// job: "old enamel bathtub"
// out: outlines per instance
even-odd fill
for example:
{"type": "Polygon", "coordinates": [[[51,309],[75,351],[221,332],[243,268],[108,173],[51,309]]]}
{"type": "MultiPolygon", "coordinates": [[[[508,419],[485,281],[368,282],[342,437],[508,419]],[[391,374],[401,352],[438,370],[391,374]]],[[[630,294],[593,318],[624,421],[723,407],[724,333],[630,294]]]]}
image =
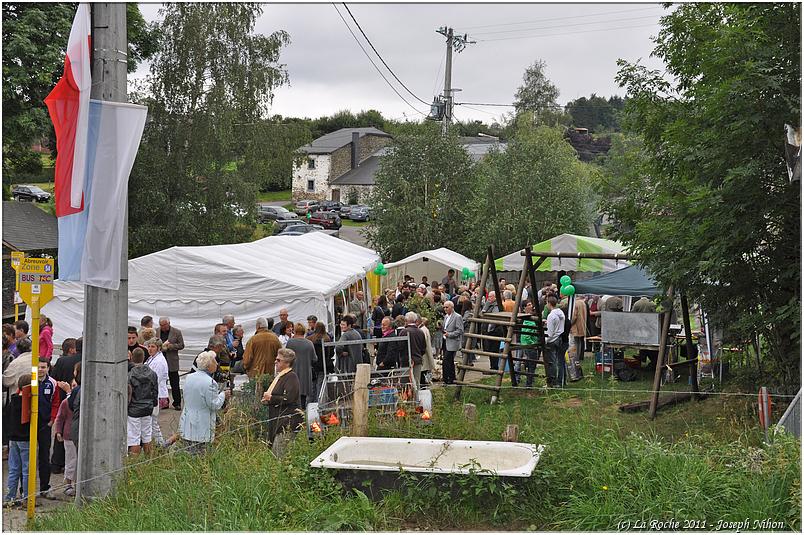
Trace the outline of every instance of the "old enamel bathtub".
{"type": "Polygon", "coordinates": [[[506,442],[370,437],[341,437],[311,462],[309,466],[336,470],[335,476],[347,486],[360,489],[375,499],[381,497],[379,490],[400,487],[399,474],[403,472],[419,475],[432,475],[441,480],[456,476],[472,474],[513,478],[529,478],[536,466],[544,449],[543,445],[506,442]]]}

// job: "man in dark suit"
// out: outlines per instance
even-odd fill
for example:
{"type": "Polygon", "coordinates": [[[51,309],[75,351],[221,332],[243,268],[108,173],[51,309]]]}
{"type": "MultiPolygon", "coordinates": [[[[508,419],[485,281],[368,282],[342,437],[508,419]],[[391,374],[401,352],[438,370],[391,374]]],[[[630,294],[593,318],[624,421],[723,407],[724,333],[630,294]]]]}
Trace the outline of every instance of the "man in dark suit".
{"type": "Polygon", "coordinates": [[[173,401],[173,408],[177,410],[181,410],[181,403],[182,399],[180,387],[179,370],[179,350],[184,349],[184,343],[182,334],[180,330],[170,325],[170,319],[167,317],[160,317],[159,322],[160,328],[159,335],[162,342],[162,350],[168,365],[168,378],[170,382],[173,401]]]}

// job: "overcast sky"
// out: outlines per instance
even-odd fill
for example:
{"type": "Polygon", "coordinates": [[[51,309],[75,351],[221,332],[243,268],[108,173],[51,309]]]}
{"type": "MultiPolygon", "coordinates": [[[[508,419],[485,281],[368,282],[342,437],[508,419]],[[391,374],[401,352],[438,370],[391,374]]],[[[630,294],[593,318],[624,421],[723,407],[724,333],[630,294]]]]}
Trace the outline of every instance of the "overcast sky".
{"type": "MultiPolygon", "coordinates": [[[[660,17],[665,12],[659,4],[631,3],[547,4],[348,4],[355,18],[388,65],[413,93],[429,104],[444,88],[445,38],[435,32],[440,26],[448,26],[478,42],[453,55],[452,86],[463,90],[456,94],[456,102],[510,104],[526,68],[537,59],[545,60],[547,75],[559,89],[561,105],[580,96],[624,94],[614,81],[619,57],[633,62],[639,59],[650,68],[663,68],[661,62],[650,56],[660,17]]],[[[354,112],[376,108],[387,118],[416,120],[422,117],[394,93],[369,62],[331,3],[323,4],[266,4],[255,31],[265,34],[281,29],[289,32],[292,42],[281,53],[281,61],[287,66],[291,84],[277,90],[271,113],[300,117],[317,117],[348,109],[354,112]]],[[[380,69],[406,99],[422,113],[430,110],[400,87],[373,54],[341,3],[336,6],[380,69]]],[[[458,120],[479,119],[488,122],[511,108],[456,106],[455,115],[458,120]]],[[[139,4],[146,21],[158,20],[159,4],[139,4]]],[[[143,77],[148,67],[144,64],[132,77],[143,77]]]]}

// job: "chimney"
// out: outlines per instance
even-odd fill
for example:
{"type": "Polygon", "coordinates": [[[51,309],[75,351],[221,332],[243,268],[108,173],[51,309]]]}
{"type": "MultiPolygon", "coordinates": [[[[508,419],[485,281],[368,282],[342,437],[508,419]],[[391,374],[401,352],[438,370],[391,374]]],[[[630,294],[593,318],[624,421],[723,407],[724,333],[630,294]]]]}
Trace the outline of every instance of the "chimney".
{"type": "Polygon", "coordinates": [[[359,132],[352,132],[351,151],[351,169],[355,169],[359,163],[359,139],[360,135],[359,132]]]}

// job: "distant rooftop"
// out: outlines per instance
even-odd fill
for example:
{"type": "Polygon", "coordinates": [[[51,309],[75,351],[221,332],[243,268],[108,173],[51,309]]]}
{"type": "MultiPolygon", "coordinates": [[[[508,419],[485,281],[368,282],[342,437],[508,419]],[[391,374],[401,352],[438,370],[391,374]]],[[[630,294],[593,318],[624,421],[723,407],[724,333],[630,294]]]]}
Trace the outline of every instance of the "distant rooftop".
{"type": "Polygon", "coordinates": [[[362,127],[360,128],[344,128],[320,137],[309,144],[302,147],[299,150],[308,154],[329,154],[351,143],[352,139],[352,133],[355,132],[359,133],[361,138],[367,135],[372,135],[391,138],[393,136],[373,127],[362,127]]]}
{"type": "Polygon", "coordinates": [[[29,251],[57,249],[58,245],[58,231],[57,218],[41,209],[33,203],[14,201],[3,201],[3,228],[2,232],[3,244],[14,250],[21,251],[29,251]]]}

